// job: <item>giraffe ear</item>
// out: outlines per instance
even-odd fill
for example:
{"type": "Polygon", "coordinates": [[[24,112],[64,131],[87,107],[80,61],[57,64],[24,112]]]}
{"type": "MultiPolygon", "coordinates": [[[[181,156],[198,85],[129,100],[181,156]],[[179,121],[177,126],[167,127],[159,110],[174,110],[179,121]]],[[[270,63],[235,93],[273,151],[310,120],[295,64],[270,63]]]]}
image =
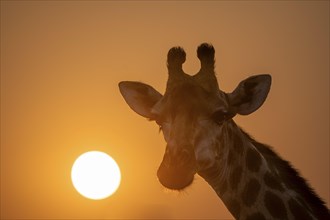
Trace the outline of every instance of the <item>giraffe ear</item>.
{"type": "Polygon", "coordinates": [[[252,76],[242,81],[233,92],[228,95],[231,108],[237,113],[242,115],[246,115],[250,114],[258,109],[264,102],[270,90],[271,84],[271,76],[267,74],[259,75],[252,76]]]}
{"type": "Polygon", "coordinates": [[[151,112],[152,107],[163,97],[160,93],[150,86],[146,84],[138,82],[127,81],[123,81],[119,83],[119,89],[126,102],[130,107],[131,109],[140,115],[147,118],[152,118],[153,114],[151,112]]]}

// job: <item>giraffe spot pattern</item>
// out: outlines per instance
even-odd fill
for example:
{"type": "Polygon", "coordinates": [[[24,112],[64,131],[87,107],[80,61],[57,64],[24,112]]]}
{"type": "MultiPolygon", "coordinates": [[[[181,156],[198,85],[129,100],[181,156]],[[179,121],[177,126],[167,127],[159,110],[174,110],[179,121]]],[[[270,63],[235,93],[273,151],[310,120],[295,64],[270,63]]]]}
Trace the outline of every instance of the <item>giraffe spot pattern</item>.
{"type": "Polygon", "coordinates": [[[309,212],[313,212],[310,206],[306,204],[306,203],[303,199],[302,197],[297,197],[296,199],[298,203],[300,203],[302,205],[304,209],[308,209],[309,212]]]}
{"type": "Polygon", "coordinates": [[[258,196],[261,186],[257,179],[253,178],[245,185],[245,186],[242,193],[242,199],[245,205],[249,207],[250,206],[254,204],[258,196]]]}
{"type": "Polygon", "coordinates": [[[310,215],[306,212],[306,209],[301,206],[296,200],[292,199],[290,199],[288,203],[289,208],[291,212],[295,219],[296,220],[309,220],[311,219],[310,215]]]}
{"type": "Polygon", "coordinates": [[[266,219],[262,213],[258,212],[257,213],[253,213],[253,214],[247,216],[245,220],[266,220],[266,219]]]}
{"type": "Polygon", "coordinates": [[[265,194],[264,200],[266,208],[273,217],[281,219],[286,219],[287,217],[287,212],[284,204],[282,200],[275,194],[269,191],[268,190],[265,194]]]}
{"type": "Polygon", "coordinates": [[[262,162],[260,154],[255,150],[251,148],[249,148],[246,155],[246,165],[250,171],[255,172],[257,172],[259,169],[261,165],[261,161],[262,162]]]}
{"type": "Polygon", "coordinates": [[[232,172],[230,176],[229,182],[230,182],[231,189],[236,189],[238,186],[240,182],[242,174],[242,168],[241,166],[237,166],[232,172]]]}
{"type": "Polygon", "coordinates": [[[283,188],[277,179],[269,172],[266,172],[264,176],[264,181],[267,186],[273,189],[281,191],[281,192],[285,190],[283,188]]]}
{"type": "Polygon", "coordinates": [[[237,220],[240,216],[240,212],[241,208],[239,202],[236,200],[231,200],[230,202],[229,200],[227,207],[228,209],[237,220]]]}

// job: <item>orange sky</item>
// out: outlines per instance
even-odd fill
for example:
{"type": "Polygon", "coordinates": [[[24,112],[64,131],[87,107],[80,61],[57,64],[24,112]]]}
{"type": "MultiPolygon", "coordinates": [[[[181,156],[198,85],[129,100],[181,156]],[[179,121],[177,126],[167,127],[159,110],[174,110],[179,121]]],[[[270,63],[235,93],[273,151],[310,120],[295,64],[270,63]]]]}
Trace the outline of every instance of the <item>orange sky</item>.
{"type": "Polygon", "coordinates": [[[165,143],[156,126],[131,111],[120,95],[117,85],[121,80],[135,80],[147,82],[163,93],[167,77],[166,60],[167,51],[173,46],[181,45],[187,51],[187,60],[183,67],[187,73],[195,73],[200,69],[195,49],[202,42],[211,42],[216,50],[216,70],[221,87],[226,91],[232,91],[240,81],[253,74],[270,73],[273,77],[273,84],[268,98],[263,107],[250,116],[236,117],[235,121],[258,140],[273,146],[276,151],[295,166],[329,205],[329,2],[288,1],[208,2],[151,2],[115,1],[85,2],[73,1],[37,2],[1,1],[1,218],[9,219],[28,218],[113,218],[117,219],[126,218],[199,218],[232,219],[232,217],[210,187],[199,176],[191,187],[181,193],[169,192],[161,186],[156,177],[156,171],[164,153],[165,143]],[[118,191],[110,198],[100,201],[88,200],[79,195],[71,185],[70,170],[75,159],[82,153],[89,150],[100,150],[109,154],[118,162],[122,172],[122,183],[118,191]]]}

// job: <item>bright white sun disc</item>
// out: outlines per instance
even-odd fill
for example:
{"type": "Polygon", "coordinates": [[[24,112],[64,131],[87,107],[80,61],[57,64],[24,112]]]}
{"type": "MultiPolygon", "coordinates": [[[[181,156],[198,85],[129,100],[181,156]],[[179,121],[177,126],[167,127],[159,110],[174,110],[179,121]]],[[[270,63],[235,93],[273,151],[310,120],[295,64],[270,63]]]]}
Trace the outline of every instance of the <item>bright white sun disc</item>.
{"type": "Polygon", "coordinates": [[[121,179],[121,175],[120,170],[117,164],[114,159],[107,154],[103,152],[97,151],[89,151],[79,156],[75,161],[72,167],[71,174],[72,183],[77,191],[82,195],[87,198],[97,200],[103,199],[108,197],[112,195],[118,188],[120,184],[121,179]]]}

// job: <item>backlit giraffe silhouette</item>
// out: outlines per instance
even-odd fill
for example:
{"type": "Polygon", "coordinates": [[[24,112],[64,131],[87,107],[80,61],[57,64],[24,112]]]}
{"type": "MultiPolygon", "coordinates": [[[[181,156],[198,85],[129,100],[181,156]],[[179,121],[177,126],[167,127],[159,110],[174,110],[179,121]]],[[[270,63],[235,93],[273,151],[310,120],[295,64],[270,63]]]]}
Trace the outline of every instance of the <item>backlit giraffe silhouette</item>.
{"type": "Polygon", "coordinates": [[[265,100],[271,87],[271,75],[256,75],[243,80],[232,93],[225,93],[219,89],[214,70],[214,48],[208,44],[201,44],[196,52],[201,62],[201,69],[196,75],[192,76],[185,74],[182,68],[186,56],[184,50],[178,46],[169,50],[167,58],[167,64],[169,76],[165,94],[162,95],[150,86],[139,82],[124,81],[119,84],[120,91],[128,105],[137,113],[157,123],[162,131],[167,144],[165,154],[157,173],[159,180],[165,187],[176,190],[180,190],[191,184],[196,173],[205,179],[212,187],[231,213],[237,219],[253,220],[284,219],[295,219],[299,220],[310,219],[330,219],[329,211],[322,200],[316,195],[306,182],[288,162],[282,159],[269,147],[256,141],[235,124],[233,118],[236,114],[247,115],[257,110],[265,100]]]}

